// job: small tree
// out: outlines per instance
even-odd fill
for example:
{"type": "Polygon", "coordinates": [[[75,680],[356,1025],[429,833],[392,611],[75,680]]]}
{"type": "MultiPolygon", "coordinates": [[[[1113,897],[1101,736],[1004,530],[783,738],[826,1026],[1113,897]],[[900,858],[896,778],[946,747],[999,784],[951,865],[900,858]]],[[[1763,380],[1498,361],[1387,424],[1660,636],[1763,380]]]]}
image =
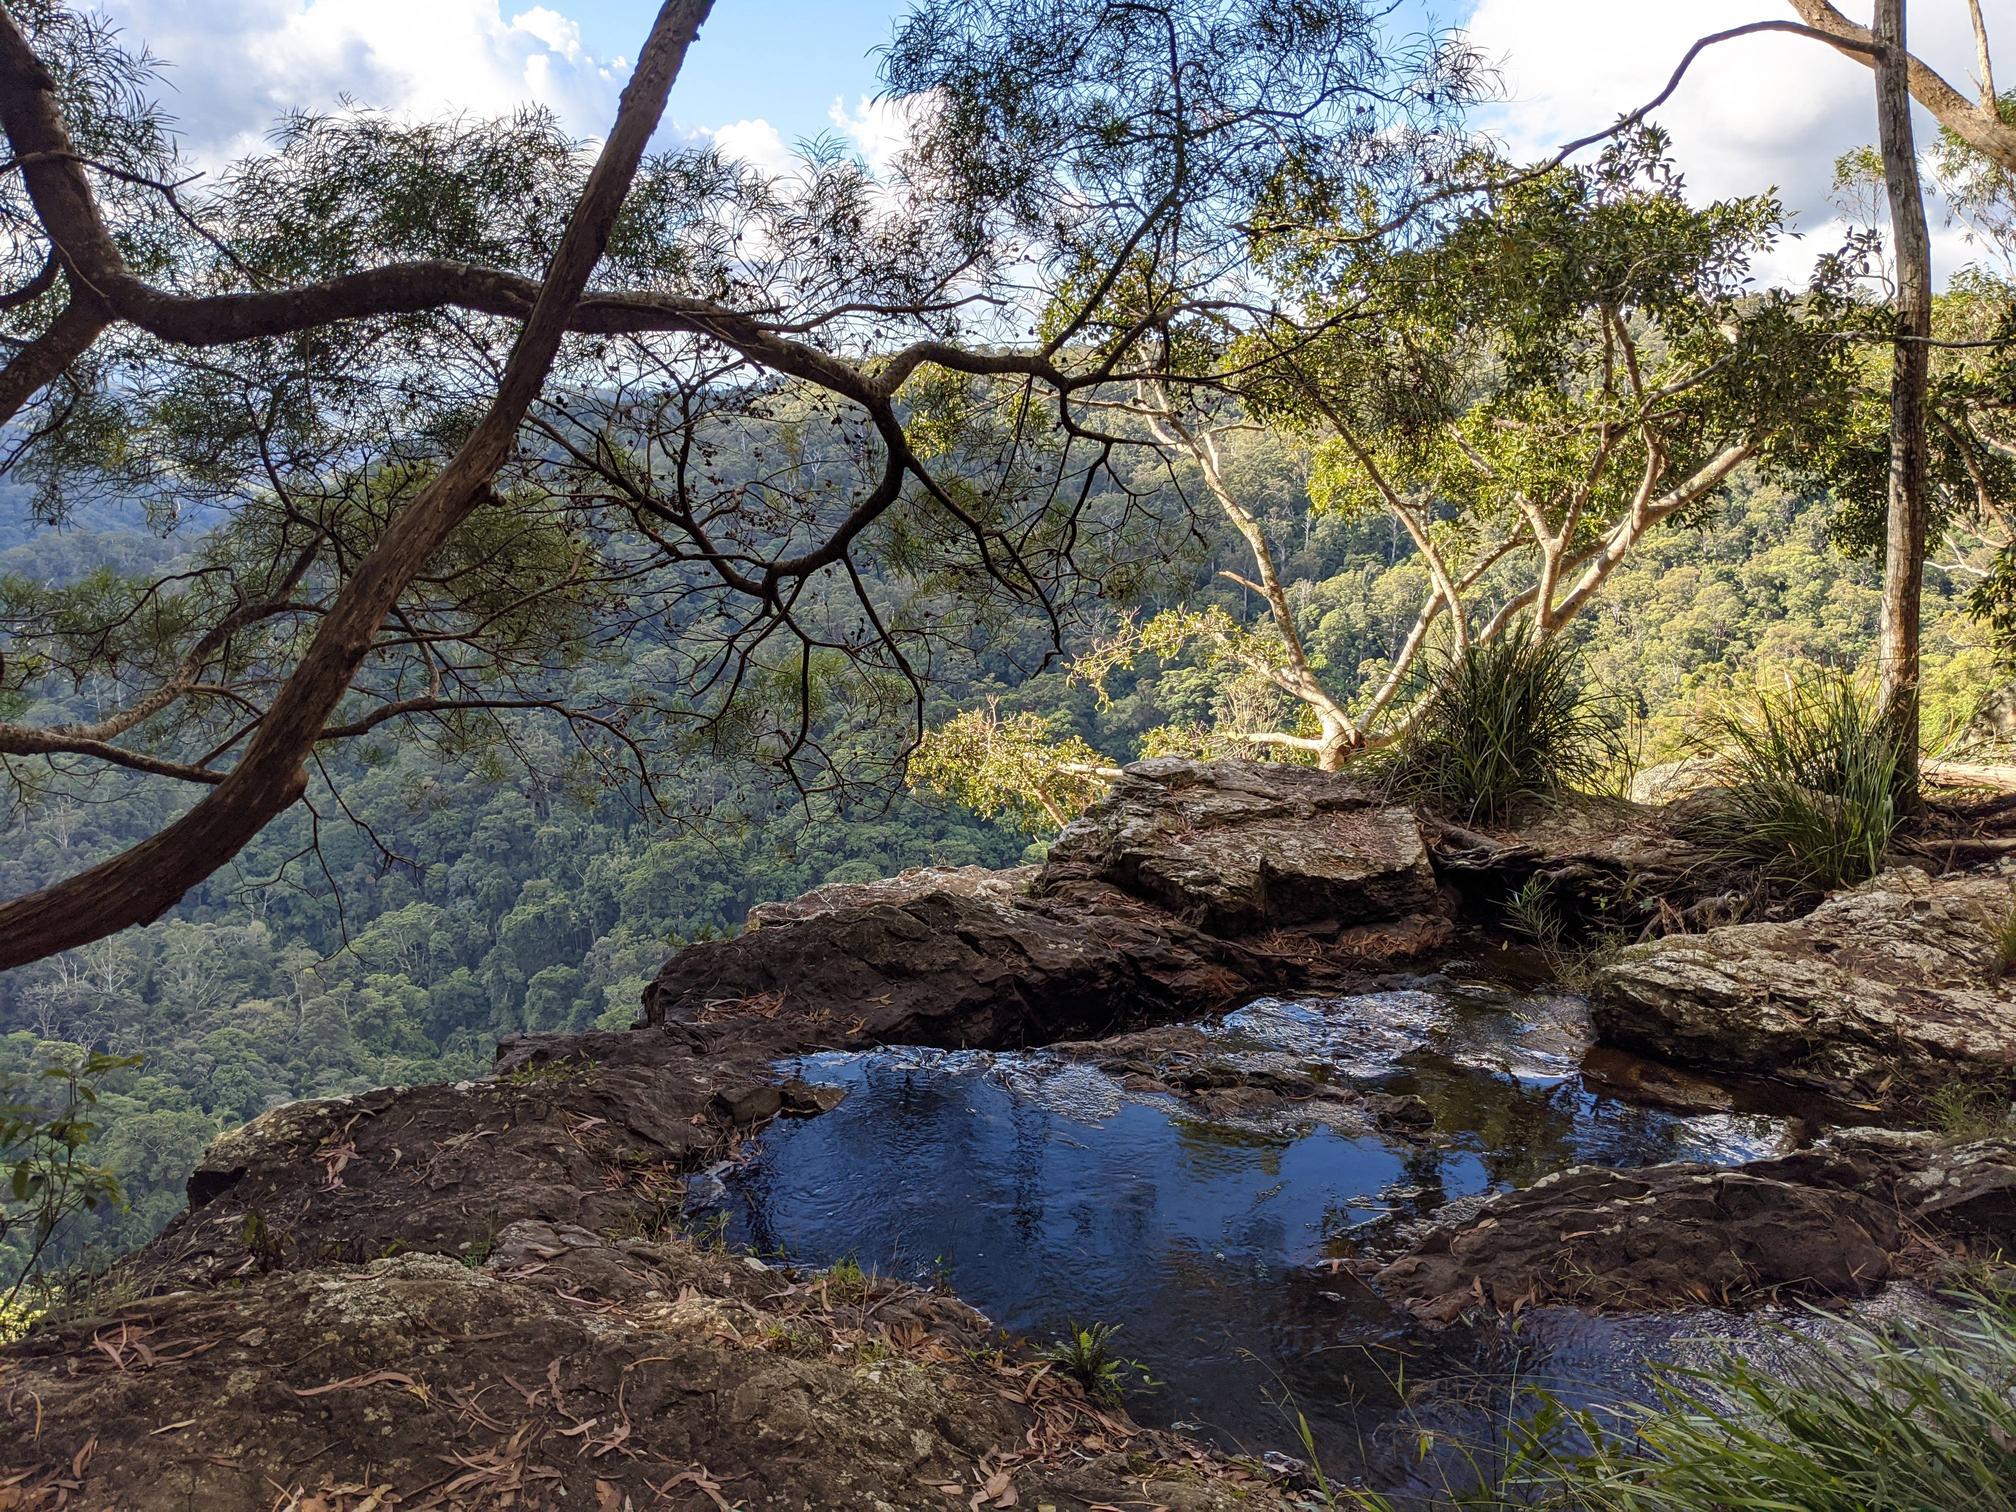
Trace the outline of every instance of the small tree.
{"type": "Polygon", "coordinates": [[[966,711],[927,733],[909,760],[910,785],[936,791],[988,818],[1005,817],[1032,836],[1057,832],[1102,795],[1105,779],[1116,774],[1112,764],[1064,726],[1063,716],[1023,712],[1002,716],[995,699],[966,711]]]}
{"type": "Polygon", "coordinates": [[[1127,405],[1167,449],[1185,458],[1251,553],[1254,572],[1221,574],[1260,595],[1267,619],[1252,627],[1221,611],[1173,610],[1127,627],[1085,663],[1094,676],[1144,651],[1167,656],[1186,643],[1265,678],[1307,710],[1309,730],[1241,730],[1244,740],[1306,752],[1327,770],[1405,727],[1417,659],[1438,633],[1459,654],[1524,624],[1544,643],[1589,606],[1617,566],[1653,528],[1685,515],[1752,459],[1771,458],[1847,399],[1845,347],[1793,299],[1748,288],[1748,267],[1783,231],[1782,207],[1766,196],[1693,207],[1685,201],[1661,132],[1645,127],[1610,147],[1592,164],[1519,174],[1491,160],[1468,165],[1477,179],[1502,186],[1479,193],[1435,235],[1366,235],[1339,217],[1322,224],[1303,206],[1287,219],[1314,227],[1277,239],[1267,264],[1301,303],[1279,322],[1223,341],[1218,359],[1244,404],[1240,410],[1198,385],[1144,379],[1127,405]],[[1282,576],[1276,544],[1230,483],[1223,453],[1230,436],[1257,423],[1279,428],[1310,448],[1312,505],[1348,516],[1385,511],[1410,538],[1429,581],[1417,617],[1381,672],[1357,687],[1321,665],[1282,576]]]}
{"type": "Polygon", "coordinates": [[[98,1084],[107,1074],[139,1066],[141,1058],[91,1052],[79,1059],[48,1066],[19,1085],[0,1084],[0,1257],[9,1257],[16,1272],[0,1297],[0,1340],[24,1319],[19,1299],[37,1275],[45,1251],[64,1222],[77,1213],[124,1203],[119,1183],[111,1169],[87,1160],[84,1153],[98,1129],[90,1114],[98,1098],[98,1084]]]}

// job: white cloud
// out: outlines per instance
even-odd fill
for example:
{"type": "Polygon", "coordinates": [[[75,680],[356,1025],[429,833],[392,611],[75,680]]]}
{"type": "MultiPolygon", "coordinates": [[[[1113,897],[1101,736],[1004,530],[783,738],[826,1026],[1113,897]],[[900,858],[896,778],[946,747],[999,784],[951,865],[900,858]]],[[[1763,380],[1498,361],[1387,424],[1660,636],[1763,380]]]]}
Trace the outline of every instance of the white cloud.
{"type": "MultiPolygon", "coordinates": [[[[899,157],[910,146],[921,98],[874,99],[862,95],[852,109],[839,97],[834,98],[826,115],[835,132],[880,180],[888,181],[899,157]]],[[[774,177],[793,178],[801,168],[796,149],[768,119],[758,118],[734,121],[706,132],[725,155],[748,163],[774,177]]]]}
{"type": "MultiPolygon", "coordinates": [[[[1834,161],[1841,153],[1874,139],[1873,76],[1867,68],[1808,38],[1765,33],[1719,44],[1697,57],[1680,89],[1654,118],[1673,135],[1675,155],[1693,196],[1703,199],[1778,190],[1805,239],[1784,245],[1759,273],[1775,281],[1802,281],[1815,255],[1839,243],[1836,212],[1827,199],[1834,161]]],[[[1535,158],[1609,123],[1658,94],[1691,43],[1704,35],[1768,17],[1783,5],[1740,0],[1479,0],[1467,24],[1474,42],[1501,62],[1509,99],[1488,121],[1518,157],[1535,158]]],[[[1911,48],[1970,94],[1972,43],[1964,6],[1922,4],[1911,8],[1911,48]]],[[[1935,238],[1945,267],[1964,260],[1956,235],[1935,238]]],[[[1931,140],[1935,127],[1921,111],[1918,118],[1921,145],[1931,140]]]]}
{"type": "Polygon", "coordinates": [[[741,160],[767,175],[774,177],[788,176],[793,170],[797,161],[794,149],[785,142],[777,128],[764,118],[732,122],[707,133],[725,157],[741,160]]]}
{"type": "Polygon", "coordinates": [[[179,120],[187,149],[200,163],[215,164],[256,148],[274,120],[292,108],[328,108],[345,96],[402,114],[427,115],[459,111],[498,116],[531,102],[552,107],[572,131],[590,137],[606,130],[629,65],[623,59],[599,60],[586,53],[577,24],[546,5],[506,12],[499,0],[107,0],[112,18],[170,62],[162,103],[179,120]]]}
{"type": "Polygon", "coordinates": [[[835,98],[827,113],[830,121],[879,178],[889,179],[898,159],[911,145],[923,103],[923,96],[879,98],[860,97],[851,112],[842,98],[835,98]]]}

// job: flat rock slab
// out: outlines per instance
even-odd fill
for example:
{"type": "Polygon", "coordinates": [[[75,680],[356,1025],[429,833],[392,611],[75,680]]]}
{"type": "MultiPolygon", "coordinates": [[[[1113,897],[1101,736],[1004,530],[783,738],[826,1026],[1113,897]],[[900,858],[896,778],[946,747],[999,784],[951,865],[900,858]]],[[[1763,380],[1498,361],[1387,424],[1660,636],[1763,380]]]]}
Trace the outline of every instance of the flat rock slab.
{"type": "Polygon", "coordinates": [[[1446,912],[1419,823],[1410,809],[1390,805],[1361,783],[1308,768],[1266,763],[1161,758],[1128,766],[1107,796],[1065,830],[1050,850],[1048,877],[1093,877],[1166,909],[1212,934],[1231,936],[1321,924],[1344,926],[1446,912]]]}
{"type": "Polygon", "coordinates": [[[794,1050],[804,1043],[886,1042],[946,1046],[1017,1046],[1109,1026],[1146,1012],[1181,1018],[1222,1008],[1246,992],[1250,973],[1262,969],[1255,953],[1230,949],[1117,889],[1084,883],[1038,899],[1027,892],[1035,873],[960,869],[920,869],[886,881],[821,889],[791,903],[756,910],[742,936],[688,947],[668,963],[644,995],[648,1021],[686,1026],[711,1040],[726,1035],[794,1050]]]}
{"type": "Polygon", "coordinates": [[[1997,1140],[1947,1147],[1923,1138],[1853,1130],[1811,1150],[1731,1168],[1677,1162],[1635,1170],[1575,1168],[1477,1205],[1459,1220],[1432,1227],[1396,1260],[1366,1268],[1380,1293],[1428,1321],[1449,1322],[1474,1309],[1503,1312],[1543,1302],[1632,1309],[1764,1301],[1782,1295],[1863,1296],[1894,1277],[1923,1274],[1941,1258],[1944,1241],[2004,1248],[2016,1240],[2016,1142],[1997,1140]]]}
{"type": "Polygon", "coordinates": [[[1259,992],[1343,980],[1342,973],[1391,964],[1445,945],[1453,935],[1454,902],[1439,888],[1419,826],[1409,810],[1382,806],[1360,786],[1310,769],[1245,762],[1203,763],[1171,759],[1132,765],[1100,804],[1063,834],[1043,869],[921,868],[884,881],[823,887],[790,902],[754,908],[742,936],[691,946],[669,961],[644,995],[647,1022],[690,1030],[697,1046],[764,1044],[781,1051],[816,1043],[894,1042],[947,1047],[1011,1047],[1212,1013],[1259,992]]]}
{"type": "Polygon", "coordinates": [[[506,1043],[496,1076],[470,1082],[398,1088],[283,1105],[212,1141],[188,1182],[190,1208],[128,1263],[133,1283],[148,1291],[234,1283],[261,1272],[423,1251],[480,1258],[503,1227],[532,1219],[597,1229],[647,1229],[677,1207],[686,1173],[732,1154],[739,1141],[776,1116],[811,1115],[833,1105],[832,1091],[776,1075],[762,1056],[697,1057],[662,1033],[601,1032],[577,1036],[547,1036],[506,1043]]]}
{"type": "Polygon", "coordinates": [[[2016,979],[2008,976],[2006,930],[2016,903],[2016,878],[2002,871],[1932,876],[1902,868],[1832,897],[1801,920],[1719,927],[1697,935],[1672,935],[1628,950],[1598,974],[1592,1018],[1606,1042],[1704,1070],[1769,1076],[1864,1103],[1922,1097],[1957,1082],[2004,1085],[2016,1078],[2016,979]]]}

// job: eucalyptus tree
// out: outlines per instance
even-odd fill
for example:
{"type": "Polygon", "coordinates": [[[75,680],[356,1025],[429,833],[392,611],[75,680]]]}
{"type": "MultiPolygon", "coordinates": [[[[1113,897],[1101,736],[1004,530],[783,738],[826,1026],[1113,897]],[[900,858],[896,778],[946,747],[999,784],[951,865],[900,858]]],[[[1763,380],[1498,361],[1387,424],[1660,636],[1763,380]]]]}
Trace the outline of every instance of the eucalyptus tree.
{"type": "MultiPolygon", "coordinates": [[[[1884,539],[1885,576],[1878,644],[1879,703],[1901,754],[1897,769],[1900,803],[1916,803],[1920,739],[1920,603],[1934,492],[1928,398],[1933,330],[1931,253],[1911,110],[1914,97],[1938,119],[1948,138],[1992,165],[1982,183],[2016,171],[2016,122],[1995,86],[1991,42],[1980,0],[1967,0],[1976,49],[1977,99],[1971,102],[1909,50],[1907,0],[1875,0],[1871,27],[1851,23],[1829,0],[1789,0],[1803,24],[1763,23],[1737,30],[1793,30],[1818,39],[1871,68],[1875,77],[1878,153],[1889,216],[1894,275],[1888,301],[1890,356],[1888,458],[1884,539]]],[[[1680,67],[1684,69],[1703,44],[1697,44],[1680,67]]]]}
{"type": "Polygon", "coordinates": [[[1437,38],[1390,39],[1363,0],[930,0],[904,23],[884,58],[889,91],[913,104],[911,150],[887,179],[830,150],[775,178],[702,149],[646,150],[708,0],[663,3],[607,136],[591,155],[546,116],[414,126],[361,110],[289,118],[273,148],[206,185],[183,174],[171,133],[148,99],[150,59],[56,0],[12,0],[0,14],[0,122],[12,153],[0,181],[0,409],[7,472],[51,522],[97,499],[139,500],[189,544],[169,570],[0,589],[0,756],[19,794],[69,793],[98,777],[181,785],[186,805],[133,848],[0,907],[0,968],[156,918],[308,792],[318,749],[335,740],[509,738],[508,711],[551,716],[645,789],[697,729],[820,783],[820,722],[835,709],[917,708],[933,671],[1005,613],[1054,623],[1058,602],[1124,544],[1145,501],[1104,488],[1117,452],[1138,442],[1089,401],[1141,376],[1218,385],[1155,360],[1162,332],[1205,306],[1236,328],[1266,317],[1242,291],[1253,219],[1284,170],[1402,212],[1419,196],[1416,168],[1475,84],[1475,60],[1437,38]],[[572,701],[563,672],[589,656],[659,669],[600,708],[572,701]]]}
{"type": "Polygon", "coordinates": [[[1929,460],[1927,410],[1932,298],[1931,254],[1912,118],[1905,0],[1876,0],[1872,37],[1879,49],[1875,62],[1878,132],[1895,259],[1889,466],[1884,559],[1885,572],[1879,629],[1879,705],[1897,746],[1899,796],[1908,803],[1916,803],[1920,733],[1921,606],[1929,514],[1929,460]]]}
{"type": "Polygon", "coordinates": [[[2016,109],[1996,90],[1990,38],[1981,0],[1966,0],[1976,49],[1976,95],[1972,100],[1909,50],[1902,29],[1902,6],[1898,7],[1899,22],[1889,35],[1879,34],[1886,5],[1878,4],[1875,29],[1849,20],[1830,0],[1787,0],[1811,34],[1853,60],[1873,69],[1879,68],[1893,35],[1898,45],[1901,84],[1953,137],[2007,172],[2016,173],[2016,109]]]}
{"type": "Polygon", "coordinates": [[[1767,195],[1690,207],[1657,130],[1641,127],[1587,163],[1519,173],[1496,161],[1463,165],[1476,190],[1437,226],[1368,237],[1361,222],[1282,202],[1296,229],[1270,238],[1265,263],[1291,301],[1280,320],[1190,343],[1210,348],[1224,387],[1142,381],[1129,404],[1162,441],[1184,451],[1252,554],[1252,575],[1225,574],[1256,591],[1267,612],[1257,628],[1220,611],[1175,609],[1128,628],[1088,663],[1093,673],[1146,649],[1165,655],[1186,643],[1272,682],[1301,713],[1300,728],[1243,730],[1246,741],[1304,751],[1329,770],[1404,726],[1421,654],[1438,636],[1458,656],[1523,625],[1545,643],[1591,605],[1615,569],[1650,531],[1695,509],[1744,465],[1794,456],[1836,419],[1849,394],[1845,345],[1805,301],[1750,288],[1749,268],[1784,233],[1782,208],[1767,195]],[[1381,669],[1321,668],[1265,528],[1228,480],[1223,450],[1238,430],[1261,424],[1299,439],[1309,452],[1312,505],[1352,517],[1385,512],[1406,531],[1427,582],[1417,615],[1381,669]]]}
{"type": "MultiPolygon", "coordinates": [[[[1912,344],[1926,354],[1926,560],[1951,577],[1971,584],[1970,606],[1988,622],[2005,653],[2016,647],[2016,176],[1976,151],[1948,129],[1923,154],[1937,195],[1977,256],[1929,300],[1925,339],[1912,344]]],[[[1874,555],[1884,551],[1889,520],[1895,336],[1893,306],[1897,282],[1888,229],[1888,175],[1880,153],[1866,147],[1845,155],[1836,164],[1836,196],[1852,227],[1848,245],[1838,256],[1853,295],[1834,304],[1834,321],[1857,339],[1854,399],[1839,428],[1807,457],[1802,481],[1833,493],[1837,536],[1851,550],[1874,555]]]]}

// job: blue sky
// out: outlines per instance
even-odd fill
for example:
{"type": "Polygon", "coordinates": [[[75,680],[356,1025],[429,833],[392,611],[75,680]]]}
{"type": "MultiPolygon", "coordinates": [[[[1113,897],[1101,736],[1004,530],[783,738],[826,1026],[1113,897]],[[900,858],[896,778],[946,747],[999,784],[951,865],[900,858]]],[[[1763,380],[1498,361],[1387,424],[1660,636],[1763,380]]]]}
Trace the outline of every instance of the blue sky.
{"type": "MultiPolygon", "coordinates": [[[[870,51],[889,39],[897,15],[888,0],[774,0],[753,4],[723,0],[703,31],[703,51],[679,82],[674,112],[679,120],[713,125],[748,118],[768,118],[789,141],[826,129],[827,111],[836,95],[851,102],[876,91],[876,65],[870,51]]],[[[579,23],[585,46],[600,57],[632,54],[656,8],[642,0],[580,0],[555,6],[579,23]]]]}
{"type": "MultiPolygon", "coordinates": [[[[260,146],[263,131],[289,107],[328,108],[344,95],[406,113],[499,113],[531,100],[553,107],[584,137],[603,130],[656,0],[90,0],[175,64],[166,103],[183,121],[190,156],[212,166],[260,146]]],[[[1776,281],[1793,281],[1841,231],[1827,193],[1834,157],[1873,136],[1870,74],[1813,42],[1781,36],[1743,40],[1709,54],[1663,114],[1692,193],[1703,198],[1778,190],[1805,234],[1762,271],[1776,281]]],[[[878,88],[873,50],[889,38],[903,0],[720,0],[671,97],[667,134],[715,137],[726,149],[766,164],[781,164],[794,141],[838,129],[871,157],[900,143],[900,113],[863,106],[878,88]]],[[[1482,116],[1516,154],[1530,158],[1603,125],[1656,93],[1689,43],[1702,34],[1790,10],[1777,0],[1403,0],[1394,24],[1413,30],[1429,12],[1468,29],[1476,45],[1501,65],[1508,103],[1482,116]]],[[[1972,48],[1963,0],[1913,0],[1913,47],[1971,95],[1972,48]]],[[[1987,9],[2016,72],[2016,0],[1994,0],[1987,9]]],[[[1936,230],[1940,259],[1949,269],[1970,256],[1956,227],[1936,230]]],[[[1870,0],[1839,0],[1849,13],[1867,17],[1870,0]]]]}

